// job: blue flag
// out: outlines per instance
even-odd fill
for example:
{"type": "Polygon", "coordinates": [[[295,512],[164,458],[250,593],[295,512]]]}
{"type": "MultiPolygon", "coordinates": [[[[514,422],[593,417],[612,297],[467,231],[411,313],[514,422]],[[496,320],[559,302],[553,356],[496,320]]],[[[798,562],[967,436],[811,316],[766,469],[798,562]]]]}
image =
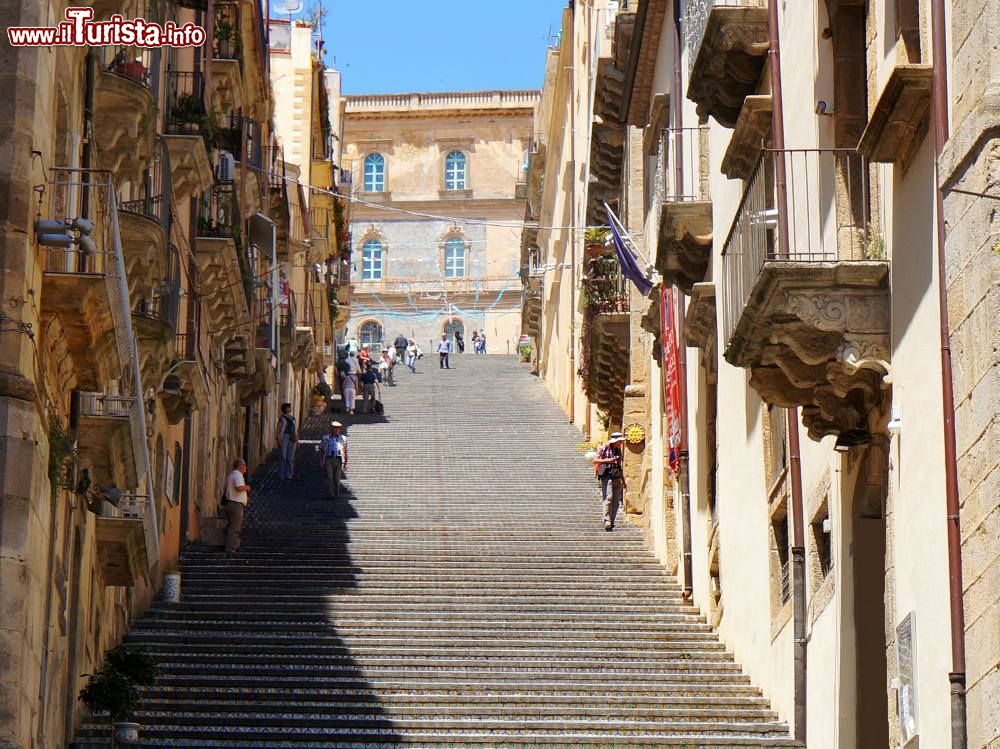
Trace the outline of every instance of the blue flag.
{"type": "Polygon", "coordinates": [[[622,274],[633,283],[643,296],[647,296],[651,291],[653,284],[640,264],[632,248],[633,242],[610,207],[605,203],[610,228],[616,253],[622,274]]]}

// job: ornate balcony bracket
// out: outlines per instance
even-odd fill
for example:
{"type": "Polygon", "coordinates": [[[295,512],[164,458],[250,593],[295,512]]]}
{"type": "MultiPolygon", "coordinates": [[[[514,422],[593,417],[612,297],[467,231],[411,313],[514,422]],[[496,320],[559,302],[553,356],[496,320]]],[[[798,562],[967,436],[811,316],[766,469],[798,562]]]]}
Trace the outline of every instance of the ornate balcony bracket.
{"type": "Polygon", "coordinates": [[[212,109],[219,112],[227,112],[240,108],[244,98],[244,89],[241,71],[241,62],[237,59],[216,58],[211,61],[211,81],[209,95],[212,109]]]}
{"type": "Polygon", "coordinates": [[[735,126],[745,98],[756,91],[767,57],[769,42],[766,7],[740,6],[714,6],[710,11],[696,59],[691,71],[687,93],[687,97],[697,104],[697,114],[702,118],[713,117],[724,126],[730,128],[735,126]]]}
{"type": "Polygon", "coordinates": [[[178,203],[196,196],[211,186],[213,182],[213,174],[204,140],[200,135],[162,135],[168,149],[171,171],[171,181],[173,190],[178,203]]]}
{"type": "Polygon", "coordinates": [[[72,357],[77,387],[86,390],[97,389],[99,374],[97,348],[98,341],[111,332],[113,328],[107,285],[103,276],[98,274],[46,272],[43,279],[42,308],[42,319],[47,324],[53,318],[58,318],[62,329],[66,352],[72,357]]]}
{"type": "Polygon", "coordinates": [[[243,324],[249,326],[250,318],[239,262],[234,241],[229,238],[217,238],[199,237],[196,244],[199,266],[206,288],[211,290],[205,299],[209,315],[210,328],[216,330],[230,330],[243,324]]]}
{"type": "Polygon", "coordinates": [[[146,165],[154,153],[156,132],[156,106],[151,91],[139,82],[110,72],[102,72],[97,76],[94,93],[96,118],[95,137],[102,167],[110,170],[119,184],[125,178],[139,184],[146,165]]]}
{"type": "Polygon", "coordinates": [[[131,295],[143,296],[142,291],[148,291],[165,276],[168,259],[166,235],[160,223],[145,216],[127,211],[119,211],[119,224],[122,240],[124,257],[131,295]]]}
{"type": "Polygon", "coordinates": [[[276,378],[270,350],[257,348],[254,353],[253,368],[252,374],[241,382],[239,388],[241,402],[248,405],[267,393],[274,392],[276,385],[276,378]]]}
{"type": "Polygon", "coordinates": [[[770,95],[754,95],[746,97],[721,165],[721,171],[730,179],[749,179],[760,156],[762,148],[771,146],[772,106],[770,95]]]}
{"type": "Polygon", "coordinates": [[[91,416],[81,415],[79,422],[79,455],[81,464],[89,468],[91,478],[97,485],[108,486],[113,484],[119,487],[133,488],[138,484],[136,464],[130,434],[130,424],[127,412],[120,415],[91,416]]]}
{"type": "Polygon", "coordinates": [[[224,368],[228,379],[232,382],[240,381],[252,376],[254,372],[253,360],[251,356],[251,352],[247,338],[243,335],[230,337],[223,346],[224,368]]]}
{"type": "Polygon", "coordinates": [[[629,372],[629,315],[625,313],[596,315],[593,325],[590,356],[589,391],[592,399],[602,411],[611,415],[613,424],[621,421],[624,404],[624,393],[629,372]]]}
{"type": "Polygon", "coordinates": [[[685,319],[684,330],[685,344],[701,349],[701,362],[710,384],[717,382],[718,363],[717,346],[717,310],[714,284],[709,282],[695,283],[690,292],[690,299],[685,319]]]}
{"type": "Polygon", "coordinates": [[[787,407],[799,406],[810,438],[817,439],[867,427],[867,414],[880,403],[884,389],[888,387],[890,311],[887,263],[868,261],[812,263],[770,262],[764,265],[727,346],[724,357],[730,364],[751,370],[750,384],[766,402],[787,407]]]}
{"type": "Polygon", "coordinates": [[[932,78],[932,65],[900,65],[895,66],[873,110],[872,115],[858,146],[858,150],[874,162],[897,163],[907,166],[927,133],[930,117],[932,78]]]}
{"type": "Polygon", "coordinates": [[[686,293],[690,293],[692,286],[703,280],[711,257],[712,245],[712,201],[668,201],[663,204],[660,221],[656,260],[655,265],[667,284],[676,285],[686,293]]]}
{"type": "Polygon", "coordinates": [[[103,585],[111,587],[130,587],[147,578],[149,566],[147,556],[144,522],[139,518],[98,517],[96,522],[95,538],[103,585]]]}

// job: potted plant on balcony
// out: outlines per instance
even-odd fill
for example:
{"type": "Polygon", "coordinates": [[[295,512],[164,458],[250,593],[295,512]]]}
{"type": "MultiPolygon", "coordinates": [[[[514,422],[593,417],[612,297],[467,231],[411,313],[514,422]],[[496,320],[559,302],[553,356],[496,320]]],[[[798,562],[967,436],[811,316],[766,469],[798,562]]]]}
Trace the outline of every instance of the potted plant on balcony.
{"type": "Polygon", "coordinates": [[[204,123],[206,116],[202,103],[198,97],[193,94],[181,94],[177,98],[170,110],[169,120],[183,132],[197,134],[204,123]]]}
{"type": "Polygon", "coordinates": [[[609,230],[605,227],[591,227],[585,231],[585,250],[587,259],[597,258],[604,254],[609,233],[609,230]]]}
{"type": "Polygon", "coordinates": [[[98,672],[89,676],[87,683],[80,693],[79,698],[92,713],[107,713],[112,724],[112,745],[138,743],[139,724],[132,722],[139,705],[141,697],[138,686],[151,686],[159,674],[159,668],[153,659],[140,650],[121,645],[106,652],[104,665],[98,672]]]}

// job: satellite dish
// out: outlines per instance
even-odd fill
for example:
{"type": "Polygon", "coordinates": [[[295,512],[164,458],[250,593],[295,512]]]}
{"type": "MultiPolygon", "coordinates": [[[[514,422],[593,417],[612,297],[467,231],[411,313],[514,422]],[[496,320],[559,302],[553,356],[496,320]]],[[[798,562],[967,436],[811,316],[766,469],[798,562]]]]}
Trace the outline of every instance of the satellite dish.
{"type": "Polygon", "coordinates": [[[303,7],[303,0],[284,0],[284,2],[280,0],[274,4],[274,10],[278,13],[283,13],[292,14],[300,12],[303,7]]]}

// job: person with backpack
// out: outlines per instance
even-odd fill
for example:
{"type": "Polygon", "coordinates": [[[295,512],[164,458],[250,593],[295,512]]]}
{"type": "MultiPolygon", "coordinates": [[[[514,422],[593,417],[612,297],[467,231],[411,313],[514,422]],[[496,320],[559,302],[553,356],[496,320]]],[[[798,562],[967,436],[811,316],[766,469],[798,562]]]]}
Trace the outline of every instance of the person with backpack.
{"type": "Polygon", "coordinates": [[[402,333],[394,340],[394,345],[396,356],[400,361],[403,361],[408,344],[408,338],[402,333]]]}
{"type": "Polygon", "coordinates": [[[222,512],[227,519],[227,531],[225,549],[227,556],[234,556],[239,549],[244,516],[250,493],[250,488],[245,479],[247,468],[246,462],[240,458],[233,462],[232,470],[227,477],[224,490],[221,498],[222,504],[222,512]]]}
{"type": "Polygon", "coordinates": [[[626,440],[620,432],[615,432],[610,435],[608,442],[601,446],[594,461],[596,475],[600,481],[602,492],[604,529],[609,532],[613,530],[616,516],[622,501],[623,492],[627,488],[623,473],[623,455],[621,446],[626,440]]]}
{"type": "Polygon", "coordinates": [[[378,399],[376,395],[378,391],[378,377],[376,369],[370,364],[364,364],[360,379],[362,389],[362,393],[364,412],[368,414],[374,413],[375,409],[375,404],[378,399]]]}
{"type": "Polygon", "coordinates": [[[281,413],[276,427],[275,442],[279,452],[279,480],[290,480],[293,476],[293,462],[295,449],[299,439],[295,419],[292,415],[292,405],[284,402],[281,406],[281,413]]]}
{"type": "Polygon", "coordinates": [[[326,475],[328,482],[328,499],[338,499],[340,495],[340,482],[347,467],[348,457],[347,438],[341,433],[342,425],[338,420],[330,423],[330,432],[321,439],[319,448],[320,456],[320,464],[326,475]]]}

